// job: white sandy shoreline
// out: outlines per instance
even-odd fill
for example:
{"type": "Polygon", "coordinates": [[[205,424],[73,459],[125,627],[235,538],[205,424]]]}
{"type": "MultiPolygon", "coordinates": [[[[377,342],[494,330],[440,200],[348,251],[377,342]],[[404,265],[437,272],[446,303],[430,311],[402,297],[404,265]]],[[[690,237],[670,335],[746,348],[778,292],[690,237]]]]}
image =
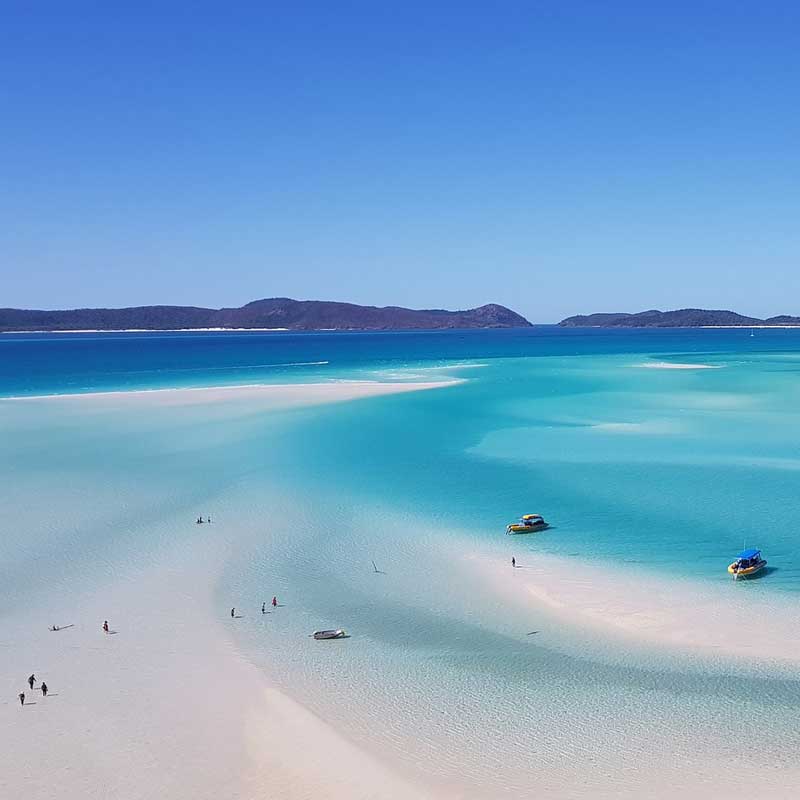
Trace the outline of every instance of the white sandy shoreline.
{"type": "MultiPolygon", "coordinates": [[[[111,560],[106,580],[63,597],[55,587],[38,587],[28,604],[4,615],[0,638],[4,667],[0,675],[0,796],[39,800],[148,800],[157,796],[171,800],[319,800],[404,800],[495,796],[468,792],[466,785],[432,789],[404,771],[390,747],[369,751],[304,706],[290,675],[286,692],[278,690],[237,648],[235,632],[263,623],[256,597],[225,598],[224,609],[215,595],[223,568],[241,542],[234,526],[229,532],[215,514],[214,525],[190,526],[187,538],[182,521],[165,524],[165,544],[146,556],[144,565],[119,567],[111,560]],[[22,709],[14,698],[31,670],[50,684],[50,698],[32,692],[34,703],[22,709]],[[99,626],[106,617],[118,633],[105,637],[99,626]],[[242,605],[240,619],[229,619],[228,605],[242,605]],[[46,630],[54,622],[76,626],[56,633],[46,630]]],[[[537,614],[542,611],[575,630],[590,629],[612,642],[643,644],[726,657],[767,660],[794,666],[800,662],[794,628],[783,615],[771,620],[767,605],[746,602],[745,585],[697,596],[679,581],[648,582],[626,572],[610,575],[590,565],[551,556],[517,556],[521,567],[512,571],[504,551],[520,540],[504,536],[495,548],[463,544],[457,535],[440,538],[443,569],[456,560],[475,582],[464,581],[466,596],[479,582],[498,598],[498,617],[511,603],[537,614]],[[764,629],[738,646],[735,626],[755,619],[764,629]]],[[[25,400],[72,403],[91,412],[99,404],[121,409],[214,403],[227,414],[237,399],[249,407],[292,407],[449,386],[459,382],[404,383],[355,382],[170,389],[21,398],[25,400]]],[[[719,797],[721,793],[680,791],[684,798],[719,797]]],[[[579,795],[536,793],[529,796],[565,800],[579,795]]],[[[661,785],[650,796],[671,797],[670,787],[661,785]]],[[[439,746],[457,749],[459,733],[439,746]]],[[[272,536],[268,517],[258,535],[272,536]]]]}
{"type": "MultiPolygon", "coordinates": [[[[220,523],[199,528],[191,540],[181,536],[163,552],[148,553],[143,565],[114,566],[106,584],[71,588],[67,597],[53,587],[37,587],[31,602],[12,615],[4,608],[0,647],[4,655],[0,677],[0,796],[39,800],[149,800],[157,796],[177,800],[242,800],[253,798],[360,800],[420,800],[429,796],[386,761],[378,761],[268,682],[264,674],[239,654],[226,627],[262,621],[254,598],[235,620],[219,607],[214,592],[233,540],[220,523]],[[37,686],[30,692],[24,678],[33,671],[37,676],[37,686]],[[51,692],[45,699],[37,687],[44,678],[51,692]],[[106,636],[100,627],[107,618],[114,633],[106,636]],[[16,694],[25,689],[26,705],[21,708],[16,694]],[[54,633],[48,629],[53,623],[68,627],[54,633]]],[[[448,386],[453,382],[398,384],[343,381],[329,384],[248,386],[51,396],[23,400],[76,403],[86,409],[99,402],[124,407],[220,403],[227,411],[232,400],[271,408],[326,403],[448,386]]]]}
{"type": "Polygon", "coordinates": [[[319,383],[275,384],[245,384],[199,387],[162,387],[146,389],[117,390],[0,397],[0,402],[63,401],[67,402],[100,401],[127,401],[138,404],[144,402],[156,405],[182,405],[225,402],[233,400],[260,399],[294,405],[304,405],[351,400],[359,398],[401,393],[446,387],[463,383],[463,379],[449,379],[440,381],[411,382],[343,381],[319,383]]]}
{"type": "MultiPolygon", "coordinates": [[[[800,643],[796,635],[796,615],[791,598],[754,596],[744,584],[705,585],[673,575],[650,575],[601,561],[595,565],[555,555],[536,553],[518,555],[518,567],[512,570],[508,562],[494,551],[473,552],[464,555],[465,566],[477,579],[489,582],[495,590],[516,604],[546,612],[576,630],[589,629],[612,641],[697,656],[782,665],[794,668],[800,667],[800,643]]],[[[513,541],[507,549],[514,550],[513,541]]]]}
{"type": "Polygon", "coordinates": [[[176,549],[158,566],[115,577],[113,584],[91,588],[58,612],[37,609],[4,627],[3,643],[14,643],[6,650],[1,680],[0,727],[4,731],[0,756],[0,795],[28,800],[168,798],[172,800],[261,798],[423,798],[423,794],[387,766],[374,760],[309,711],[270,685],[263,674],[236,652],[224,627],[252,623],[258,607],[243,609],[244,618],[232,620],[212,602],[215,573],[227,556],[218,543],[207,540],[176,549]],[[26,686],[26,707],[20,708],[15,696],[31,671],[50,685],[48,698],[26,686]],[[54,617],[75,624],[56,633],[47,630],[54,617]],[[114,635],[104,635],[100,625],[108,617],[114,635]]]}
{"type": "Polygon", "coordinates": [[[28,334],[81,334],[85,333],[100,334],[141,333],[170,333],[183,332],[187,333],[200,332],[223,332],[227,331],[238,332],[252,331],[257,332],[278,332],[291,330],[285,327],[269,328],[262,327],[257,328],[208,327],[203,328],[157,329],[82,329],[60,330],[40,330],[30,331],[22,330],[4,331],[0,333],[9,335],[28,334]]]}

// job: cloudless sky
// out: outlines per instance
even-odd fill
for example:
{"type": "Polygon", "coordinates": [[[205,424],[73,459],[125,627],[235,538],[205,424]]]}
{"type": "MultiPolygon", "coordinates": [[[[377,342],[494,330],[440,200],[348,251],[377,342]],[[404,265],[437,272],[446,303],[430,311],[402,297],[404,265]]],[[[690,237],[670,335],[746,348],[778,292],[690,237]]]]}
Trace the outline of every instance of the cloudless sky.
{"type": "Polygon", "coordinates": [[[268,295],[453,309],[499,301],[542,323],[575,313],[692,306],[726,308],[760,316],[800,312],[800,4],[796,2],[570,2],[413,2],[110,2],[6,2],[0,4],[0,306],[51,308],[166,303],[232,307],[268,295]]]}

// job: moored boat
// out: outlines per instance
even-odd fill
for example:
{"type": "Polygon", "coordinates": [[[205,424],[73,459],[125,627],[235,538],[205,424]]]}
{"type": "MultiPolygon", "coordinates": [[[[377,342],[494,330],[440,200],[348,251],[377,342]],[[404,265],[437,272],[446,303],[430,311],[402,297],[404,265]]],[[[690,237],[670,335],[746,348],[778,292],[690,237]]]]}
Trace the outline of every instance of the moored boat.
{"type": "Polygon", "coordinates": [[[749,577],[761,571],[768,564],[763,558],[760,550],[754,549],[746,549],[739,554],[734,562],[728,566],[728,572],[736,579],[740,577],[749,577]]]}
{"type": "Polygon", "coordinates": [[[529,533],[544,530],[550,526],[540,514],[528,514],[522,516],[518,522],[510,523],[506,529],[506,534],[529,533]]]}
{"type": "Polygon", "coordinates": [[[316,640],[323,640],[345,638],[347,635],[345,630],[341,629],[336,629],[332,630],[325,630],[315,631],[312,637],[316,640]]]}

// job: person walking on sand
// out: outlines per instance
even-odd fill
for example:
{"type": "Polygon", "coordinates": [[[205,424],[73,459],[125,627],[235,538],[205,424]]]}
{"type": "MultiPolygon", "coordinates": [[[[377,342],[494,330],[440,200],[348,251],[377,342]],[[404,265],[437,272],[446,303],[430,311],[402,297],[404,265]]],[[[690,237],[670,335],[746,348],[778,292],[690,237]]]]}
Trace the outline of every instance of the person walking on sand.
{"type": "Polygon", "coordinates": [[[41,686],[41,690],[44,698],[45,697],[46,697],[48,692],[48,688],[46,683],[42,682],[41,686]]]}
{"type": "Polygon", "coordinates": [[[33,689],[35,681],[35,675],[31,674],[28,679],[28,683],[30,687],[31,691],[33,689]]]}
{"type": "Polygon", "coordinates": [[[25,694],[26,693],[22,692],[18,695],[20,702],[20,703],[23,707],[25,703],[25,694]]]}
{"type": "Polygon", "coordinates": [[[512,568],[515,568],[516,566],[516,562],[515,557],[512,556],[511,562],[512,564],[512,568]]]}
{"type": "Polygon", "coordinates": [[[275,597],[274,595],[271,602],[273,607],[277,607],[278,604],[276,595],[275,597]]]}
{"type": "Polygon", "coordinates": [[[104,633],[108,634],[109,632],[109,627],[108,622],[109,621],[105,620],[102,627],[104,632],[104,633]]]}

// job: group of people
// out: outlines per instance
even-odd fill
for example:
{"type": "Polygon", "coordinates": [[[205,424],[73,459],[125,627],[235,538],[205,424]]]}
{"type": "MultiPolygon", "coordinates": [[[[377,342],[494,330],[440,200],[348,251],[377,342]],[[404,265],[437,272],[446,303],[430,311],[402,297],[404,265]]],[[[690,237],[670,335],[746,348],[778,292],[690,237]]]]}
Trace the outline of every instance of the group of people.
{"type": "MultiPolygon", "coordinates": [[[[42,681],[39,688],[41,690],[43,698],[47,696],[48,690],[47,684],[43,681],[42,681]]],[[[28,683],[31,691],[33,691],[35,682],[35,674],[31,674],[28,679],[28,683]]],[[[24,691],[19,693],[18,697],[22,706],[26,705],[25,704],[26,695],[24,691]]]]}
{"type": "Polygon", "coordinates": [[[204,520],[202,516],[201,516],[196,519],[196,524],[198,524],[211,523],[212,521],[210,516],[209,516],[204,520]]]}
{"type": "MultiPolygon", "coordinates": [[[[273,596],[271,602],[272,608],[277,608],[279,604],[278,601],[277,596],[273,596]]],[[[264,614],[268,613],[266,609],[266,602],[262,603],[261,613],[264,614]]],[[[230,611],[231,618],[236,618],[235,610],[234,606],[230,611]]]]}
{"type": "MultiPolygon", "coordinates": [[[[49,691],[46,683],[42,681],[39,687],[43,697],[46,697],[49,691]]],[[[27,681],[31,691],[33,691],[35,682],[36,681],[35,674],[31,674],[27,681]]],[[[26,695],[24,691],[19,693],[18,698],[22,706],[25,706],[26,695]]],[[[102,626],[104,633],[109,634],[110,630],[108,620],[105,620],[102,626]]],[[[51,631],[61,631],[60,627],[54,624],[48,629],[51,631]]],[[[66,627],[72,627],[71,625],[66,627]]]]}

